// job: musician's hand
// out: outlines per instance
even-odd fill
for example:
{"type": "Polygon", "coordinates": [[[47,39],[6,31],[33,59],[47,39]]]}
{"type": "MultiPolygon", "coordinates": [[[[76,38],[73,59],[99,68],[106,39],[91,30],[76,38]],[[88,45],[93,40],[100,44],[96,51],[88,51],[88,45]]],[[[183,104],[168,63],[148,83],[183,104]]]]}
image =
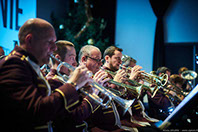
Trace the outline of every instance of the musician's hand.
{"type": "Polygon", "coordinates": [[[110,79],[111,78],[107,78],[108,76],[108,75],[105,71],[101,70],[100,70],[94,75],[93,79],[101,85],[104,86],[102,85],[110,79]]]}
{"type": "Polygon", "coordinates": [[[135,66],[131,69],[131,73],[129,79],[134,80],[139,76],[141,76],[139,75],[145,71],[139,71],[143,68],[141,66],[137,65],[135,66]]]}
{"type": "Polygon", "coordinates": [[[70,77],[68,81],[71,82],[72,82],[77,85],[76,90],[77,90],[82,87],[86,84],[88,83],[92,83],[93,81],[93,79],[89,76],[93,74],[89,74],[92,73],[87,69],[85,65],[81,65],[77,67],[74,71],[70,77]]]}
{"type": "Polygon", "coordinates": [[[122,83],[123,82],[126,80],[127,72],[126,74],[125,70],[121,69],[119,69],[114,77],[113,81],[114,79],[114,81],[122,83]]]}

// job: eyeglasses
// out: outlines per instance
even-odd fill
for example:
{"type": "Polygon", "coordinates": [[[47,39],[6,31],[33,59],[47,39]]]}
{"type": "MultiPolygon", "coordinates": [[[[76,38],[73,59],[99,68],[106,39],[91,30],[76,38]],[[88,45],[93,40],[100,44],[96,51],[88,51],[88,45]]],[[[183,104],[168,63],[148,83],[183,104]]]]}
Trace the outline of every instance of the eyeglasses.
{"type": "Polygon", "coordinates": [[[85,56],[99,63],[100,61],[101,63],[103,59],[96,59],[89,56],[85,56]]]}

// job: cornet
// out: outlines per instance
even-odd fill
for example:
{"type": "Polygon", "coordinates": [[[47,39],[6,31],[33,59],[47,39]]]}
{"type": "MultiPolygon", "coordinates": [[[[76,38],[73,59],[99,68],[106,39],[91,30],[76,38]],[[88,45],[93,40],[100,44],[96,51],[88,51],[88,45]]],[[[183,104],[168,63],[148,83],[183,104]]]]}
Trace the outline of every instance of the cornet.
{"type": "MultiPolygon", "coordinates": [[[[152,88],[146,85],[142,84],[141,84],[138,82],[134,80],[132,80],[126,77],[126,81],[127,81],[132,84],[136,86],[133,86],[122,83],[119,83],[112,80],[109,80],[109,82],[119,86],[127,88],[129,92],[130,91],[134,96],[135,94],[137,98],[139,97],[142,90],[145,89],[151,92],[152,93],[154,92],[156,88],[152,88]],[[138,96],[137,94],[138,92],[138,96]]],[[[114,72],[101,68],[103,70],[108,73],[113,77],[116,75],[116,72],[114,72]]]]}
{"type": "MultiPolygon", "coordinates": [[[[159,76],[144,72],[145,73],[141,73],[142,78],[141,78],[142,80],[147,82],[149,83],[153,83],[158,86],[165,86],[168,80],[168,75],[166,74],[159,76]]],[[[122,65],[120,67],[126,68],[126,71],[130,71],[128,72],[131,73],[132,67],[129,66],[131,58],[131,57],[127,55],[123,55],[122,58],[122,65]]],[[[129,75],[130,77],[130,74],[129,75]]]]}
{"type": "MultiPolygon", "coordinates": [[[[109,90],[98,84],[97,82],[93,81],[90,85],[95,88],[97,89],[107,97],[108,97],[109,100],[105,103],[104,102],[103,98],[101,98],[97,95],[90,94],[89,92],[88,92],[83,88],[80,89],[81,92],[88,96],[92,99],[97,103],[104,107],[109,107],[111,101],[114,100],[120,105],[124,108],[124,112],[126,112],[132,104],[135,101],[133,100],[125,100],[119,97],[115,94],[109,90]]],[[[60,71],[60,67],[63,66],[64,66],[73,71],[75,70],[75,68],[69,64],[65,62],[63,62],[52,55],[51,56],[51,57],[60,63],[58,67],[57,66],[57,70],[60,77],[61,75],[62,80],[64,80],[65,84],[69,78],[67,75],[63,75],[58,71],[60,71]]],[[[92,76],[90,72],[89,74],[90,74],[89,76],[91,77],[92,76]]]]}
{"type": "MultiPolygon", "coordinates": [[[[166,74],[162,74],[159,76],[152,74],[144,72],[139,74],[141,74],[141,80],[148,82],[146,83],[151,83],[152,84],[153,83],[158,86],[165,86],[167,84],[168,80],[168,75],[166,74]]],[[[127,72],[128,70],[129,72],[128,76],[130,76],[130,72],[132,68],[133,67],[126,67],[122,65],[123,66],[119,66],[125,68],[127,72]]]]}

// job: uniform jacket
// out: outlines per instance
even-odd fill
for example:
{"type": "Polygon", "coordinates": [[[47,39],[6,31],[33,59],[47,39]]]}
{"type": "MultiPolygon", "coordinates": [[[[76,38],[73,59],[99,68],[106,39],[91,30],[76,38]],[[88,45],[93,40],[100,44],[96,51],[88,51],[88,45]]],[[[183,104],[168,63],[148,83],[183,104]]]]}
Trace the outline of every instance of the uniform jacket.
{"type": "MultiPolygon", "coordinates": [[[[133,100],[134,98],[134,101],[129,109],[131,109],[131,112],[127,111],[123,116],[123,108],[120,106],[119,105],[117,106],[119,114],[120,114],[121,120],[121,124],[124,126],[131,127],[135,128],[133,127],[137,127],[146,126],[150,124],[148,123],[155,121],[153,122],[158,121],[149,117],[150,118],[146,118],[145,115],[146,113],[144,112],[144,108],[140,100],[136,98],[136,96],[128,91],[127,93],[122,96],[121,97],[128,100],[133,100]]],[[[119,90],[119,87],[117,86],[112,85],[108,84],[106,85],[110,86],[114,86],[112,88],[119,90]]],[[[103,70],[104,69],[112,71],[108,68],[103,66],[103,70]]],[[[109,74],[108,74],[111,79],[113,79],[113,77],[109,74]]],[[[125,84],[129,85],[131,84],[127,82],[125,84]]]]}
{"type": "Polygon", "coordinates": [[[147,91],[146,94],[147,92],[148,98],[149,108],[148,113],[150,116],[160,120],[164,120],[169,114],[168,109],[171,108],[172,104],[171,105],[171,101],[170,101],[168,96],[163,94],[165,92],[161,89],[159,89],[159,90],[153,98],[151,93],[147,91]]]}
{"type": "Polygon", "coordinates": [[[79,102],[78,94],[74,87],[70,84],[63,85],[56,90],[51,95],[47,96],[48,90],[47,86],[44,80],[38,76],[33,68],[28,61],[27,57],[29,57],[34,63],[38,63],[37,62],[36,58],[26,51],[20,47],[16,46],[12,52],[7,56],[3,58],[0,62],[0,90],[1,110],[2,130],[13,131],[34,131],[41,126],[46,125],[48,121],[53,120],[59,116],[66,117],[68,116],[68,110],[72,110],[75,105],[79,102]]]}
{"type": "MultiPolygon", "coordinates": [[[[69,116],[67,117],[59,117],[54,120],[54,124],[55,130],[60,132],[61,131],[83,131],[83,129],[87,127],[87,123],[84,120],[88,118],[92,113],[94,113],[95,108],[98,106],[95,102],[88,97],[82,97],[82,95],[78,104],[76,104],[76,106],[73,110],[69,112],[69,116]]],[[[62,82],[59,78],[60,76],[57,75],[57,71],[55,69],[51,69],[49,74],[47,76],[48,81],[50,84],[52,88],[52,91],[57,90],[55,89],[63,85],[66,82],[62,82]]]]}

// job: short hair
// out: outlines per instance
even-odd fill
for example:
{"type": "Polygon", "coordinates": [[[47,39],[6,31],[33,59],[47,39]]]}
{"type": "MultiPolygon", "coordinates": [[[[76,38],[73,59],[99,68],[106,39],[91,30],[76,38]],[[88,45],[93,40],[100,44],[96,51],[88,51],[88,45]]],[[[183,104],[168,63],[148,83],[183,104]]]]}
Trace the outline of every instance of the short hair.
{"type": "Polygon", "coordinates": [[[157,75],[159,75],[159,73],[164,73],[165,75],[166,71],[172,72],[171,71],[169,68],[165,67],[159,67],[156,72],[157,75]]]}
{"type": "Polygon", "coordinates": [[[92,45],[86,45],[82,47],[79,52],[78,59],[79,64],[81,62],[81,58],[84,56],[90,56],[91,54],[92,49],[95,49],[99,51],[101,50],[97,47],[92,45]]]}
{"type": "MultiPolygon", "coordinates": [[[[61,60],[62,62],[65,58],[65,56],[67,52],[67,47],[66,46],[76,47],[74,45],[74,44],[68,41],[64,40],[60,40],[56,42],[57,50],[53,52],[54,57],[57,53],[61,58],[61,60]]],[[[54,58],[53,60],[52,58],[53,64],[55,62],[54,58]]]]}
{"type": "Polygon", "coordinates": [[[45,34],[46,31],[48,31],[49,27],[53,28],[53,26],[48,22],[42,19],[38,18],[32,18],[28,20],[20,27],[18,34],[18,38],[19,38],[20,45],[25,43],[25,38],[28,34],[32,33],[33,34],[37,34],[34,36],[39,37],[36,39],[42,38],[41,34],[42,35],[45,34]],[[39,32],[39,36],[38,34],[39,32]]]}
{"type": "Polygon", "coordinates": [[[186,67],[181,67],[178,71],[179,75],[180,74],[183,72],[188,70],[188,68],[186,67]]]}
{"type": "Polygon", "coordinates": [[[177,74],[172,74],[170,77],[170,81],[175,84],[177,83],[181,85],[185,84],[184,83],[184,79],[180,76],[177,74]]]}
{"type": "Polygon", "coordinates": [[[107,55],[111,57],[113,56],[115,51],[117,50],[121,52],[124,50],[115,46],[111,46],[107,48],[104,52],[103,57],[105,57],[107,55]]]}

